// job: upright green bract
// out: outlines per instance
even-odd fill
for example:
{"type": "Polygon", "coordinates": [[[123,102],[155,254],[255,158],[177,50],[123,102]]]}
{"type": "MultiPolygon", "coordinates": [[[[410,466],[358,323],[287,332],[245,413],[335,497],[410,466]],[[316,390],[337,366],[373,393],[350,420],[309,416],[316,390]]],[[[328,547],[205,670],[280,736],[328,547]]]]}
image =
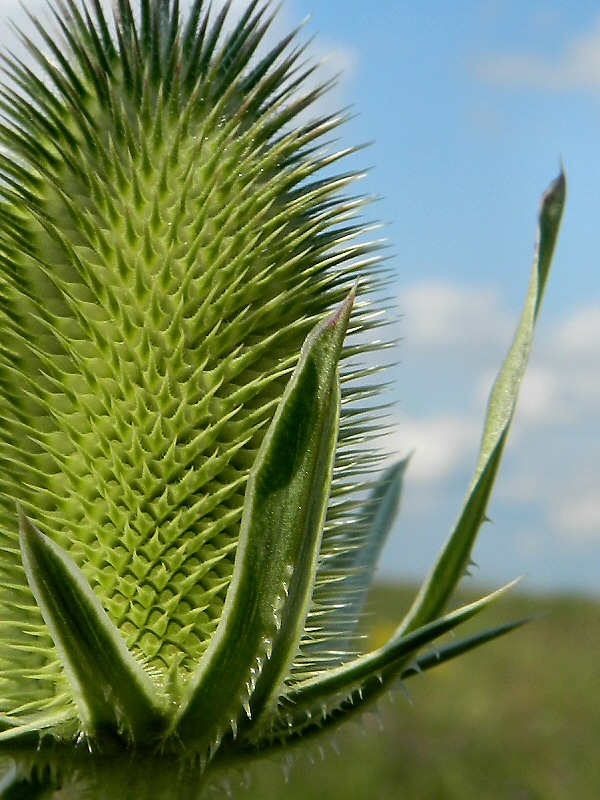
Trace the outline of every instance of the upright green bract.
{"type": "Polygon", "coordinates": [[[434,666],[515,627],[511,624],[419,654],[427,645],[486,607],[498,593],[446,614],[483,519],[514,408],[560,222],[566,186],[561,175],[542,200],[539,241],[525,312],[490,403],[479,466],[457,524],[407,617],[387,644],[373,653],[361,653],[358,626],[377,559],[398,507],[405,461],[382,471],[376,444],[382,411],[376,354],[386,348],[370,334],[386,320],[377,311],[386,277],[362,216],[363,198],[350,194],[357,174],[337,171],[347,153],[330,149],[329,141],[343,117],[320,116],[315,103],[328,87],[317,85],[293,33],[270,51],[263,42],[273,16],[268,3],[251,0],[239,20],[230,22],[228,2],[212,11],[200,0],[183,16],[177,0],[116,0],[111,18],[98,0],[55,0],[48,5],[55,29],[34,20],[41,44],[24,39],[37,67],[8,56],[0,132],[0,757],[5,765],[0,798],[83,797],[101,800],[195,800],[211,772],[282,750],[337,726],[401,678],[434,666]]]}

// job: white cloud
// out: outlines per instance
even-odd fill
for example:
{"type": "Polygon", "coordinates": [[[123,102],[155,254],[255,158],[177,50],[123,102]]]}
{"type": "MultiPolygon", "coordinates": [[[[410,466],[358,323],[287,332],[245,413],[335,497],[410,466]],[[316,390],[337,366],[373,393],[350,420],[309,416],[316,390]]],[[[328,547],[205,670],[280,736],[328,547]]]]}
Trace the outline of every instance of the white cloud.
{"type": "MultiPolygon", "coordinates": [[[[551,335],[535,342],[532,361],[526,373],[520,393],[514,434],[521,437],[529,426],[548,427],[560,425],[582,430],[587,425],[593,437],[600,426],[600,302],[580,309],[556,326],[551,335]]],[[[485,381],[480,381],[479,396],[483,394],[482,382],[488,391],[492,379],[488,375],[485,381]]]]}
{"type": "Polygon", "coordinates": [[[594,305],[590,305],[579,310],[564,322],[557,334],[555,340],[560,353],[567,358],[585,358],[591,356],[597,358],[600,345],[600,301],[594,305]]]}
{"type": "Polygon", "coordinates": [[[445,480],[466,462],[472,461],[480,435],[480,427],[478,423],[467,416],[453,415],[444,415],[423,419],[400,418],[395,424],[395,451],[405,455],[412,452],[409,470],[411,482],[421,484],[436,484],[445,480]]]}
{"type": "Polygon", "coordinates": [[[538,534],[550,549],[566,547],[585,547],[594,543],[600,545],[600,496],[598,489],[600,468],[598,456],[600,452],[600,435],[597,424],[591,431],[578,431],[565,435],[561,429],[545,431],[543,436],[535,435],[516,443],[512,440],[496,494],[496,499],[504,505],[530,517],[533,510],[543,525],[538,525],[538,534]]]}
{"type": "Polygon", "coordinates": [[[558,530],[561,537],[575,543],[585,544],[595,540],[600,540],[600,496],[596,489],[587,493],[582,492],[565,497],[560,504],[554,503],[552,507],[553,513],[553,526],[558,530]]]}
{"type": "Polygon", "coordinates": [[[489,350],[490,346],[507,341],[514,322],[502,304],[500,295],[496,288],[461,285],[439,280],[414,284],[404,290],[399,298],[400,307],[406,310],[403,317],[403,331],[407,341],[416,346],[448,349],[459,348],[464,359],[466,353],[476,350],[489,350]]]}
{"type": "Polygon", "coordinates": [[[562,53],[553,58],[546,58],[527,52],[497,53],[484,58],[476,65],[476,77],[488,83],[561,92],[577,90],[600,92],[600,18],[594,28],[578,35],[568,42],[562,53]]]}
{"type": "MultiPolygon", "coordinates": [[[[521,522],[515,530],[515,547],[529,535],[532,543],[553,541],[553,547],[585,546],[600,541],[600,497],[597,489],[600,477],[600,301],[593,301],[537,336],[530,366],[525,376],[497,492],[495,519],[514,513],[516,519],[537,519],[535,531],[521,522]]],[[[439,505],[457,483],[475,464],[483,419],[482,410],[494,378],[512,337],[517,315],[509,311],[496,288],[462,286],[442,281],[409,285],[402,293],[401,304],[404,309],[405,361],[402,372],[426,387],[415,394],[411,403],[403,402],[403,412],[397,421],[392,448],[402,455],[413,451],[407,481],[427,508],[439,505]]]]}
{"type": "Polygon", "coordinates": [[[395,422],[394,440],[385,442],[391,451],[405,455],[412,452],[409,474],[410,482],[418,489],[433,491],[458,474],[474,467],[482,429],[485,398],[480,397],[480,383],[486,382],[488,391],[492,380],[485,377],[491,364],[496,368],[510,340],[515,320],[502,303],[501,294],[495,287],[459,285],[448,281],[437,280],[406,285],[399,298],[399,306],[404,310],[402,320],[403,354],[402,373],[405,389],[403,411],[395,422]],[[410,409],[407,404],[409,387],[414,398],[410,409]]]}
{"type": "Polygon", "coordinates": [[[563,422],[568,418],[569,412],[563,399],[564,389],[563,382],[558,371],[550,366],[539,366],[535,363],[528,368],[522,385],[518,402],[517,414],[527,422],[534,422],[546,425],[555,424],[563,422]]]}
{"type": "Polygon", "coordinates": [[[525,410],[518,430],[526,436],[528,425],[535,429],[545,426],[544,436],[546,447],[537,460],[536,469],[542,479],[539,484],[538,503],[548,509],[548,525],[556,540],[575,546],[585,546],[600,541],[600,496],[598,489],[600,482],[600,300],[579,309],[560,324],[540,349],[540,361],[552,376],[552,384],[544,398],[546,406],[544,414],[536,418],[525,410]]]}
{"type": "Polygon", "coordinates": [[[556,327],[554,334],[541,347],[538,361],[548,377],[547,389],[545,399],[548,421],[552,422],[556,418],[579,426],[588,425],[595,427],[600,419],[600,301],[578,310],[556,327]]]}

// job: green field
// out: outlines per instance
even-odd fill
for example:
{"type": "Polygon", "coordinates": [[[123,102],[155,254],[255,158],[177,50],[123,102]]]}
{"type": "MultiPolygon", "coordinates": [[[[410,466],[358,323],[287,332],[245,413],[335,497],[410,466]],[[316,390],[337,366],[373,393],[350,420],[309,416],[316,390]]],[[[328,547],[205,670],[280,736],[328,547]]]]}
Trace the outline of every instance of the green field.
{"type": "MultiPolygon", "coordinates": [[[[502,622],[525,616],[540,615],[533,622],[501,639],[436,670],[410,679],[406,685],[411,700],[400,692],[382,702],[376,713],[360,719],[360,723],[341,728],[335,739],[322,739],[324,754],[317,749],[297,754],[286,781],[281,763],[260,763],[252,769],[249,788],[235,787],[234,796],[246,800],[273,798],[284,800],[393,800],[594,800],[600,799],[600,602],[578,598],[546,598],[516,595],[506,597],[473,625],[502,622]]],[[[407,604],[407,590],[380,587],[373,601],[372,635],[375,640],[384,637],[407,604]]]]}

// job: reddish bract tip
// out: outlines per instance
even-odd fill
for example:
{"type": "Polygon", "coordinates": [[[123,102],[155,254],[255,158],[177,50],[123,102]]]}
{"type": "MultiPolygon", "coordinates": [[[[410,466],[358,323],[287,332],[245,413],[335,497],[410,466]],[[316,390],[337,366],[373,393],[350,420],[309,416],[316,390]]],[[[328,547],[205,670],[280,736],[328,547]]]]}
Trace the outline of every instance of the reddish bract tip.
{"type": "Polygon", "coordinates": [[[356,295],[356,284],[355,284],[346,298],[328,321],[327,326],[329,328],[333,328],[337,326],[342,319],[348,319],[353,307],[356,295]]]}

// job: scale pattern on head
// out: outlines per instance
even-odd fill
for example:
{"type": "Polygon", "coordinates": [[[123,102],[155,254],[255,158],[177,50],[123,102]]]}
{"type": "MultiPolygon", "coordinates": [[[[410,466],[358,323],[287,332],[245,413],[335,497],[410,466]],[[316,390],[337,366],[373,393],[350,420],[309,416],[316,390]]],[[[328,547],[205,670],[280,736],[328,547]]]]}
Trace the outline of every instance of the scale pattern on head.
{"type": "Polygon", "coordinates": [[[11,57],[7,63],[11,83],[2,93],[0,176],[0,534],[4,557],[0,593],[2,713],[34,711],[65,702],[69,687],[25,577],[18,548],[17,501],[36,524],[72,555],[130,648],[176,696],[203,653],[217,624],[231,577],[248,473],[309,329],[344,297],[358,275],[366,275],[343,357],[343,409],[337,465],[312,612],[319,633],[307,633],[297,667],[302,674],[327,661],[327,643],[339,634],[327,625],[328,587],[335,574],[335,560],[361,541],[361,529],[346,530],[356,508],[349,495],[374,457],[362,445],[373,403],[355,403],[376,394],[371,369],[356,364],[356,357],[376,347],[364,344],[361,333],[378,324],[364,298],[378,288],[376,245],[357,240],[366,228],[355,217],[364,200],[346,191],[358,175],[329,169],[346,153],[326,148],[328,136],[343,119],[311,111],[327,87],[315,84],[293,34],[269,51],[264,40],[273,18],[267,4],[252,1],[242,17],[231,23],[228,3],[216,14],[198,0],[184,20],[176,0],[142,0],[138,15],[126,0],[116,1],[113,21],[96,1],[61,0],[50,5],[56,30],[36,23],[43,47],[26,40],[36,68],[11,57]]]}

